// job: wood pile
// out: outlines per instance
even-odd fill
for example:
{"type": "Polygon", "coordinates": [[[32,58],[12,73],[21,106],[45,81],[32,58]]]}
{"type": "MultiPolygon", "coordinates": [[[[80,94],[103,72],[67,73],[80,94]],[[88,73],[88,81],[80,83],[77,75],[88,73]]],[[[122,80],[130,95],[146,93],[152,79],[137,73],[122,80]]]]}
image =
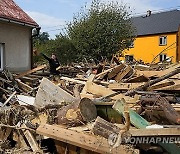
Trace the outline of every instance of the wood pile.
{"type": "Polygon", "coordinates": [[[45,72],[46,65],[43,65],[26,72],[15,74],[8,71],[1,72],[0,79],[0,153],[68,153],[78,153],[82,154],[90,153],[94,154],[101,153],[125,154],[140,153],[165,153],[180,154],[180,147],[179,149],[180,138],[180,64],[176,64],[160,67],[141,65],[116,64],[112,66],[107,66],[99,65],[95,67],[62,67],[58,68],[61,74],[57,76],[52,76],[45,72]]]}

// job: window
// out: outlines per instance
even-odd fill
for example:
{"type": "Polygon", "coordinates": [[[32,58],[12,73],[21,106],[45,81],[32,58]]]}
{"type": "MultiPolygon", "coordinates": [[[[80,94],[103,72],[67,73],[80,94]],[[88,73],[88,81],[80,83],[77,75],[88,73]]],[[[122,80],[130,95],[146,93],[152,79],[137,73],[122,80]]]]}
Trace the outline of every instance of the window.
{"type": "Polygon", "coordinates": [[[0,43],[0,71],[4,70],[3,69],[3,55],[4,45],[0,43]]]}
{"type": "Polygon", "coordinates": [[[125,55],[125,61],[128,62],[133,62],[134,58],[133,55],[125,55]]]}
{"type": "Polygon", "coordinates": [[[129,47],[130,48],[134,48],[134,40],[131,40],[129,47]]]}
{"type": "Polygon", "coordinates": [[[166,61],[167,57],[167,55],[165,54],[161,54],[160,57],[160,62],[166,61]]]}
{"type": "Polygon", "coordinates": [[[167,45],[167,36],[160,36],[159,39],[159,44],[160,46],[167,45]]]}

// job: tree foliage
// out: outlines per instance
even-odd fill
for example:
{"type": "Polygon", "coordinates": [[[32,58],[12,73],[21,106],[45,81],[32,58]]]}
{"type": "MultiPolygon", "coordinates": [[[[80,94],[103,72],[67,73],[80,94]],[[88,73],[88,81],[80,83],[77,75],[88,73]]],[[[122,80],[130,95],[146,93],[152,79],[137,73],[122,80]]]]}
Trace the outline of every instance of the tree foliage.
{"type": "Polygon", "coordinates": [[[67,31],[69,38],[73,43],[79,54],[77,55],[80,57],[93,58],[97,59],[102,56],[104,57],[111,58],[113,54],[119,51],[123,51],[124,49],[128,47],[129,43],[134,37],[134,29],[132,26],[130,19],[130,15],[128,12],[126,5],[120,4],[117,2],[103,3],[99,0],[93,0],[91,5],[88,10],[86,6],[74,17],[72,22],[68,24],[67,31]]]}
{"type": "MultiPolygon", "coordinates": [[[[66,64],[68,63],[81,61],[85,58],[88,59],[101,60],[98,58],[103,57],[110,59],[114,53],[121,52],[129,46],[131,41],[134,39],[134,33],[135,29],[132,26],[130,18],[130,14],[128,12],[128,8],[124,5],[117,2],[104,3],[99,0],[92,0],[90,7],[83,7],[79,13],[73,17],[72,22],[68,23],[64,34],[58,34],[54,40],[49,39],[49,34],[45,32],[41,33],[39,37],[36,38],[34,42],[34,46],[39,52],[43,52],[49,56],[53,52],[55,53],[62,64],[66,64]]],[[[40,56],[38,60],[42,60],[40,56]]]]}

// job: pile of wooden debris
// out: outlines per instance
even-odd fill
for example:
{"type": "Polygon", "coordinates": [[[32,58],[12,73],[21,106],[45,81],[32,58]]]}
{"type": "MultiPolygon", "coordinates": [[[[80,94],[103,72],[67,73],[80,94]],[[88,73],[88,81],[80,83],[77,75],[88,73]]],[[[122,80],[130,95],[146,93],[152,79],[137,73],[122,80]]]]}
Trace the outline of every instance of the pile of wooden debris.
{"type": "Polygon", "coordinates": [[[126,64],[117,64],[119,65],[105,67],[102,65],[93,68],[87,67],[65,67],[57,68],[61,71],[61,76],[50,76],[44,70],[47,65],[43,65],[29,71],[18,74],[13,74],[8,71],[3,71],[0,76],[0,145],[0,153],[7,153],[78,153],[82,154],[87,153],[141,153],[165,153],[180,154],[179,144],[180,140],[180,102],[180,64],[159,67],[142,65],[131,66],[126,64]]]}

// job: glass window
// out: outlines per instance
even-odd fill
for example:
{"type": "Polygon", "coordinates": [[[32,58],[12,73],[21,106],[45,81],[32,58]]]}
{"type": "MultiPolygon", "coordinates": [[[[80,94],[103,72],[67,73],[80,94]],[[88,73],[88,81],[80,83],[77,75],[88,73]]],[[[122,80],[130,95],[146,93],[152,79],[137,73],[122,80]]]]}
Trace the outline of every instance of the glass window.
{"type": "Polygon", "coordinates": [[[133,62],[134,58],[133,55],[125,55],[125,61],[128,62],[133,62]]]}
{"type": "Polygon", "coordinates": [[[159,44],[160,46],[165,45],[167,45],[167,36],[160,36],[159,39],[159,44]]]}
{"type": "Polygon", "coordinates": [[[160,57],[160,62],[166,61],[167,57],[167,55],[165,54],[161,54],[160,57]]]}

